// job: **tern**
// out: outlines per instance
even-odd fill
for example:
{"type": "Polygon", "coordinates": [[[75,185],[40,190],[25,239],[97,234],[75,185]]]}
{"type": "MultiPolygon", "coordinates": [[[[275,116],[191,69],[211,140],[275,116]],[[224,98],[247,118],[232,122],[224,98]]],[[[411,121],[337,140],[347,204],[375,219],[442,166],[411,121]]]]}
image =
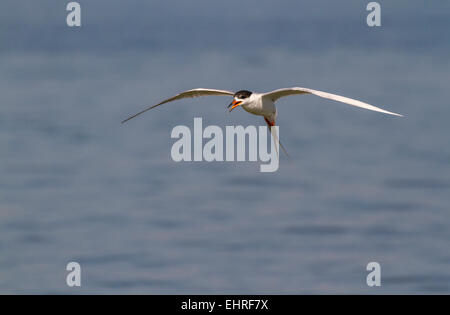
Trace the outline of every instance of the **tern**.
{"type": "Polygon", "coordinates": [[[262,116],[275,139],[280,145],[287,156],[288,154],[284,147],[282,146],[277,137],[273,132],[272,126],[275,126],[277,115],[277,109],[275,104],[280,98],[291,95],[310,94],[354,106],[386,114],[403,117],[403,115],[388,111],[383,109],[357,100],[342,96],[321,91],[302,87],[293,87],[289,88],[284,88],[264,93],[258,93],[245,90],[234,92],[223,90],[199,88],[185,91],[180,93],[157,104],[150,106],[122,121],[124,123],[142,114],[147,111],[166,103],[186,98],[192,98],[196,97],[217,95],[228,96],[233,96],[233,100],[228,106],[230,112],[237,107],[241,107],[246,111],[252,114],[262,116]]]}

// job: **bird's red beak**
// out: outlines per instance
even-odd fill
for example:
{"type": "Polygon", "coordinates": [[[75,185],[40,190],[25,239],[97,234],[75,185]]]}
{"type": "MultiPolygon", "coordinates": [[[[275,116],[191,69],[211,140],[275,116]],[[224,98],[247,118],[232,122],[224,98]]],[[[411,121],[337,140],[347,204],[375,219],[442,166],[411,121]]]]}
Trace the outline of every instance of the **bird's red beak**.
{"type": "Polygon", "coordinates": [[[242,104],[242,101],[239,101],[233,100],[231,104],[228,107],[230,108],[230,112],[235,108],[242,104]]]}

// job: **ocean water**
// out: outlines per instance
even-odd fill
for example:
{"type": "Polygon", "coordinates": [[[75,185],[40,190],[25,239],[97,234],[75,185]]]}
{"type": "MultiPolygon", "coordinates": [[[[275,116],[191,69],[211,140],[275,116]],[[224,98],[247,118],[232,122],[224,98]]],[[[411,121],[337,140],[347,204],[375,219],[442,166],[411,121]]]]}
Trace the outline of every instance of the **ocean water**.
{"type": "MultiPolygon", "coordinates": [[[[37,30],[16,28],[7,33],[11,43],[2,47],[0,64],[0,293],[223,294],[380,293],[450,293],[450,219],[449,72],[448,42],[434,44],[426,37],[409,38],[405,26],[392,26],[399,41],[387,30],[373,38],[381,47],[362,40],[360,48],[356,40],[347,45],[330,46],[317,39],[306,47],[281,39],[281,44],[268,47],[252,35],[260,34],[258,28],[245,31],[253,41],[251,45],[243,39],[233,42],[240,30],[227,26],[216,30],[229,35],[235,47],[208,41],[207,49],[199,49],[199,37],[184,50],[172,42],[166,45],[157,40],[144,44],[129,39],[127,49],[114,48],[110,29],[106,29],[105,49],[88,31],[74,38],[84,44],[72,50],[73,43],[52,43],[48,32],[40,43],[37,30]],[[278,101],[280,137],[292,158],[283,157],[276,173],[259,173],[259,162],[173,162],[170,156],[172,128],[178,125],[193,126],[194,117],[203,117],[203,125],[265,125],[263,120],[240,109],[227,113],[230,97],[209,97],[170,103],[122,125],[120,121],[143,108],[183,90],[198,87],[240,90],[264,91],[289,86],[303,86],[352,97],[406,115],[402,118],[372,112],[310,96],[295,96],[278,101]],[[70,288],[65,284],[67,262],[80,262],[82,270],[82,288],[70,288]],[[366,284],[366,265],[373,260],[381,264],[383,286],[370,289],[366,284]],[[34,38],[26,45],[16,38],[34,38]]],[[[422,28],[422,34],[435,33],[442,38],[449,25],[439,21],[442,11],[424,10],[435,22],[422,28]]],[[[337,42],[345,35],[336,31],[324,39],[337,42]]],[[[165,31],[174,37],[177,33],[173,21],[165,31]]],[[[260,11],[255,21],[264,21],[265,13],[260,11]]],[[[289,14],[286,23],[295,23],[295,17],[289,14]]],[[[21,5],[11,5],[17,15],[21,5]]],[[[304,23],[316,26],[312,17],[304,23]]],[[[363,39],[365,30],[354,33],[363,39]]],[[[128,10],[139,10],[135,3],[128,10]]],[[[342,32],[347,25],[337,25],[342,32]]],[[[42,21],[35,17],[28,22],[42,21]]],[[[182,29],[180,39],[188,30],[182,29]]]]}

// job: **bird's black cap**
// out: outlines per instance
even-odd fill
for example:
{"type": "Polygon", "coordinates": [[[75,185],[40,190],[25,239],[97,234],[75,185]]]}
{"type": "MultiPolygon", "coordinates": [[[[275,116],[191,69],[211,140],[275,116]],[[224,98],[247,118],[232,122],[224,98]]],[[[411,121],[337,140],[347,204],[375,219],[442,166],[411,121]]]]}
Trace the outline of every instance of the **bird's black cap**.
{"type": "Polygon", "coordinates": [[[234,97],[236,97],[240,99],[244,99],[249,97],[252,93],[251,91],[245,90],[241,90],[239,91],[234,94],[234,97]]]}

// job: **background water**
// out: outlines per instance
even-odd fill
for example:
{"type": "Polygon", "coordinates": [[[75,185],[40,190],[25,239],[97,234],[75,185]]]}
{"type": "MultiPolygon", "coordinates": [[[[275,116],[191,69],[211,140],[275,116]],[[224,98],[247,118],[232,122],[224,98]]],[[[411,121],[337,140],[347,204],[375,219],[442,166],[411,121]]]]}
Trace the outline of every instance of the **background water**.
{"type": "Polygon", "coordinates": [[[94,1],[82,1],[82,26],[79,30],[66,27],[65,1],[6,1],[0,7],[0,293],[181,293],[190,294],[275,293],[450,293],[450,177],[449,36],[449,1],[381,1],[383,27],[374,29],[365,25],[365,1],[229,1],[221,3],[206,1],[94,1]],[[283,159],[277,173],[259,173],[259,162],[174,163],[170,157],[172,127],[182,124],[192,126],[194,117],[203,117],[203,125],[263,125],[262,119],[240,110],[226,113],[227,96],[182,101],[162,107],[122,126],[120,121],[141,108],[188,88],[203,87],[264,91],[296,84],[357,98],[406,115],[405,119],[392,117],[309,96],[285,98],[278,105],[281,138],[293,159],[283,159]],[[82,288],[67,288],[65,265],[72,260],[82,265],[82,288]],[[366,284],[366,264],[374,260],[382,265],[382,288],[369,288],[366,284]]]}

